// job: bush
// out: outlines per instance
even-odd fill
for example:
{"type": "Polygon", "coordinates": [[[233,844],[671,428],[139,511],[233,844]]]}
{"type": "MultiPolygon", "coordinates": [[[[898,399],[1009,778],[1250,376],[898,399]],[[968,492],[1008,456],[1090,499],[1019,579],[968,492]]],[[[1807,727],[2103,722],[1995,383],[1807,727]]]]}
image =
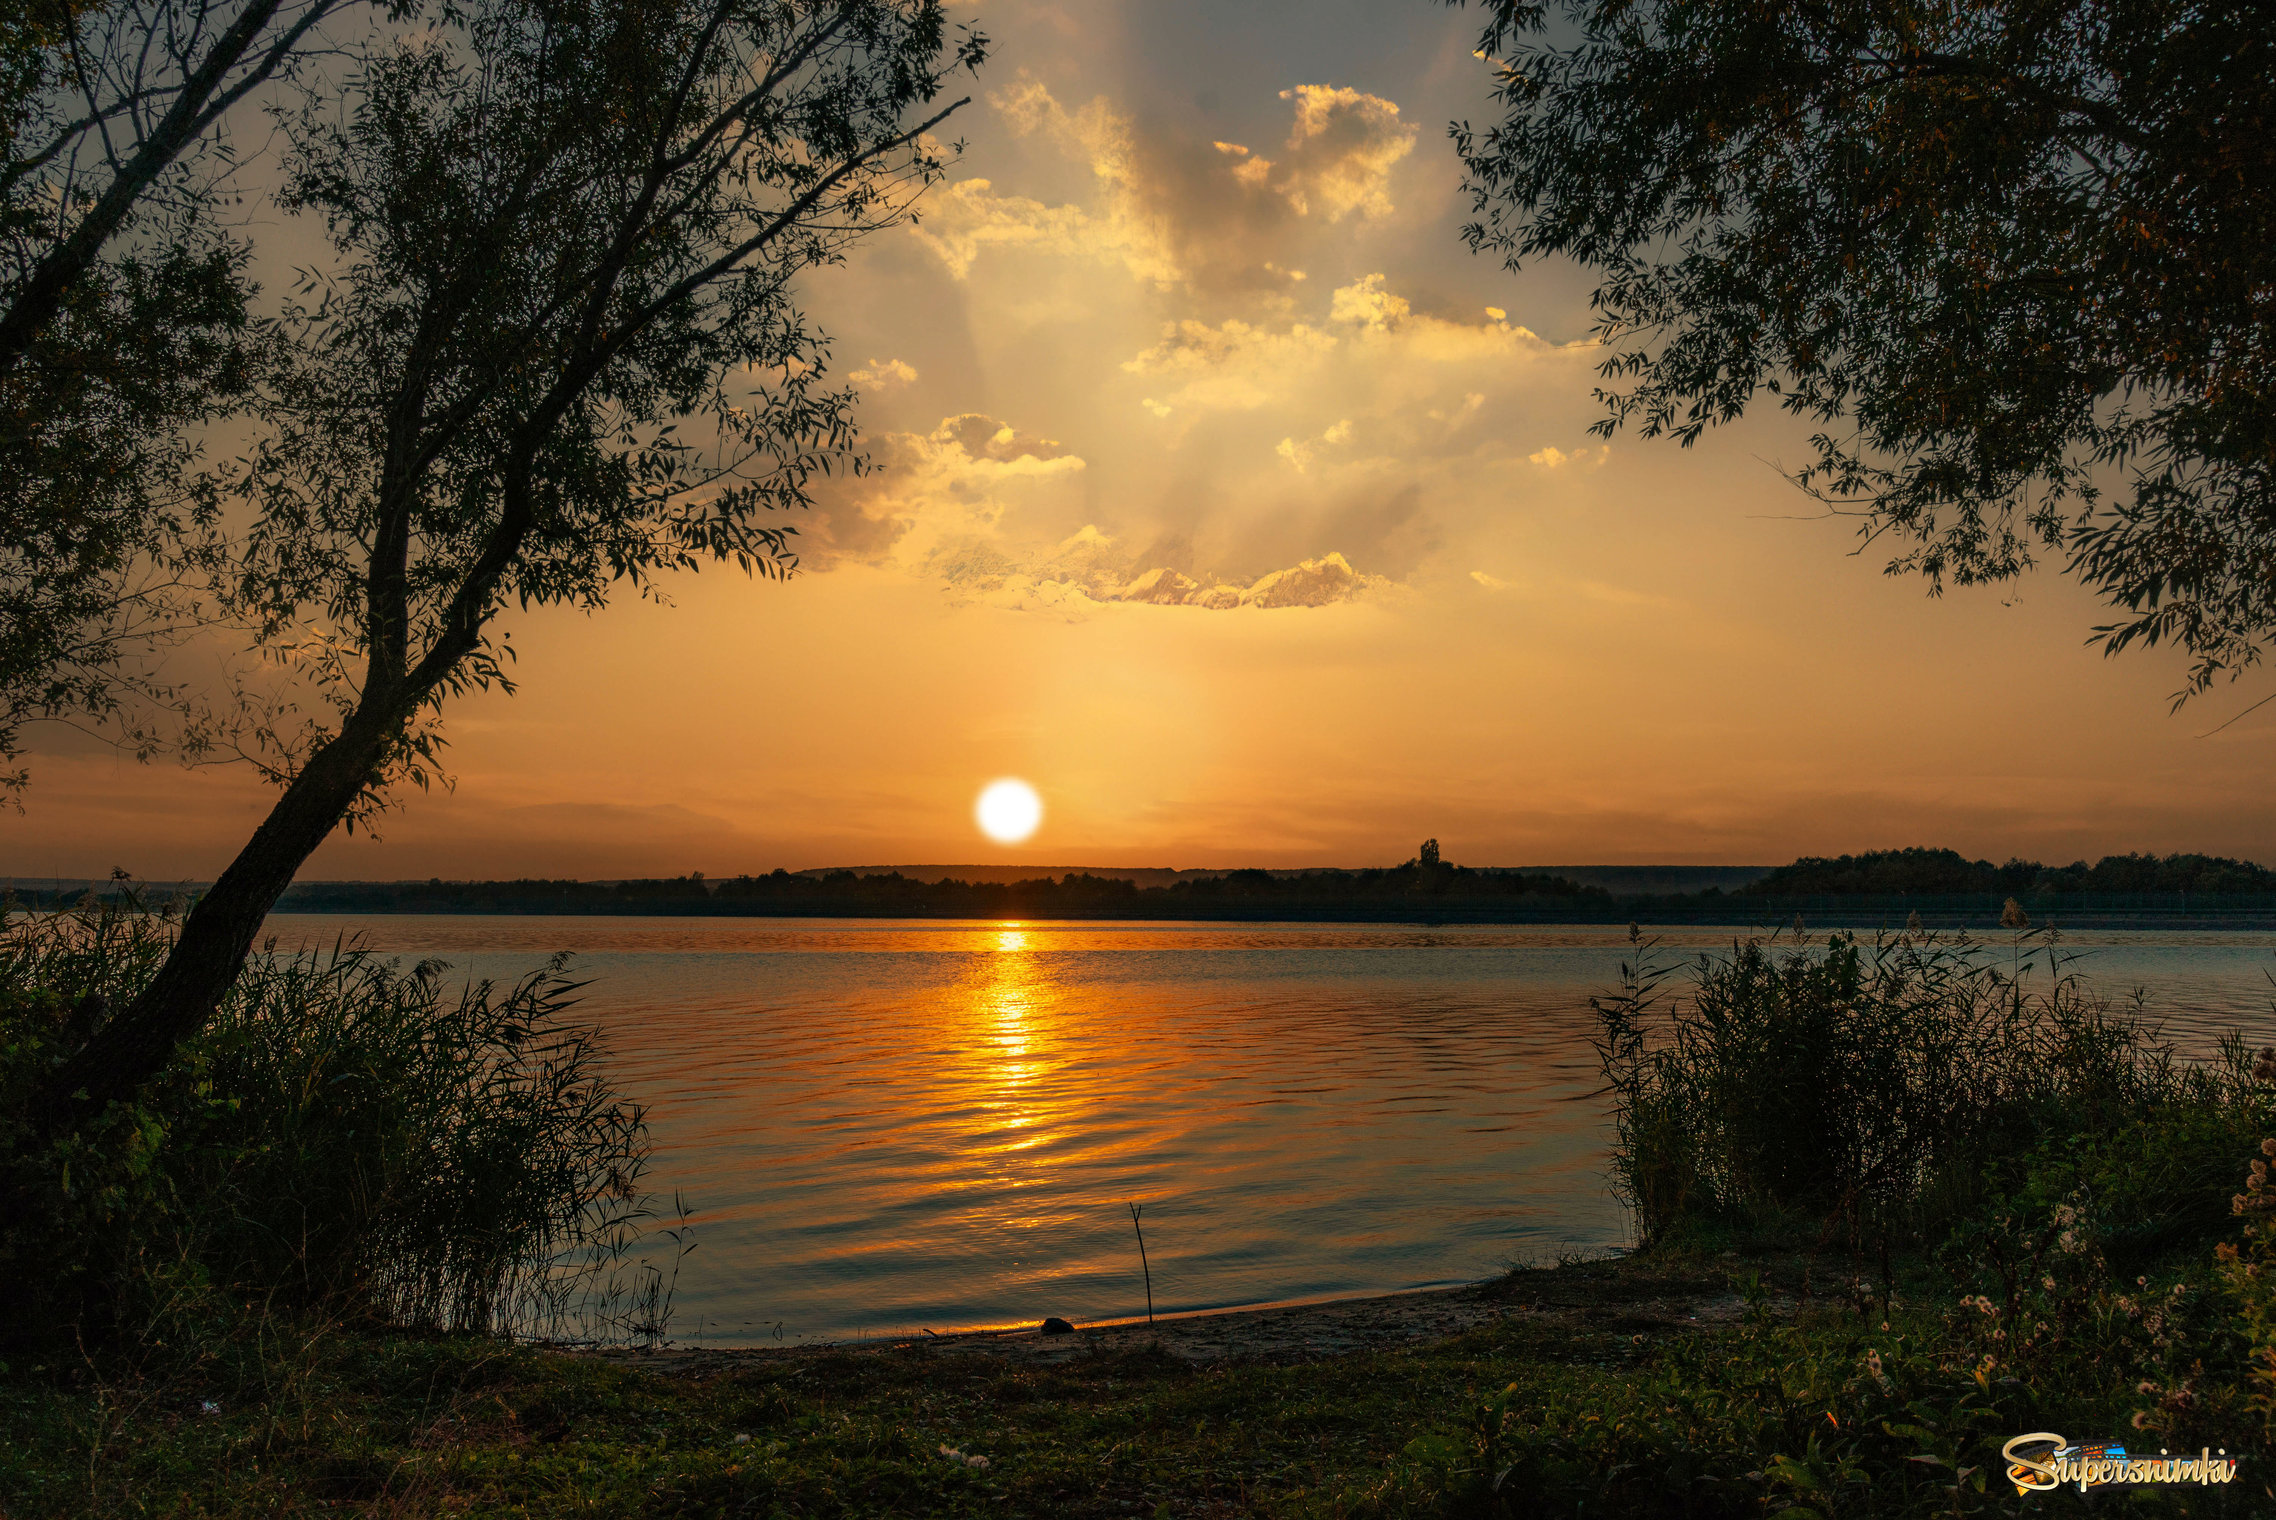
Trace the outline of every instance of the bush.
{"type": "Polygon", "coordinates": [[[172,920],[125,904],[89,904],[67,913],[11,916],[0,929],[0,1159],[16,1208],[0,1230],[0,1289],[27,1312],[7,1317],[17,1339],[70,1335],[97,1343],[211,1340],[218,1321],[275,1311],[420,1330],[653,1337],[661,1332],[669,1285],[655,1267],[628,1265],[628,1248],[650,1212],[639,1185],[648,1152],[643,1115],[610,1087],[594,1031],[570,1020],[577,986],[558,961],[507,989],[485,982],[448,992],[439,962],[403,970],[356,948],[254,957],[217,1014],[145,1092],[53,1142],[34,1145],[22,1117],[34,1085],[146,981],[171,943],[172,920]]]}
{"type": "Polygon", "coordinates": [[[2137,1016],[2090,995],[2044,939],[2000,953],[1968,938],[1916,932],[1867,941],[1836,933],[1822,947],[1757,938],[1691,964],[1689,996],[1671,995],[1675,966],[1657,963],[1643,938],[1615,994],[1591,1000],[1601,1023],[1597,1044],[1618,1117],[1613,1172],[1647,1242],[1695,1226],[1799,1219],[1862,1240],[1932,1243],[1993,1195],[2059,1181],[2049,1206],[2088,1181],[2134,1195],[2133,1225],[2146,1242],[2206,1228],[2195,1204],[2221,1194],[2237,1146],[2252,1141],[2240,1052],[2213,1066],[2182,1064],[2137,1016]]]}

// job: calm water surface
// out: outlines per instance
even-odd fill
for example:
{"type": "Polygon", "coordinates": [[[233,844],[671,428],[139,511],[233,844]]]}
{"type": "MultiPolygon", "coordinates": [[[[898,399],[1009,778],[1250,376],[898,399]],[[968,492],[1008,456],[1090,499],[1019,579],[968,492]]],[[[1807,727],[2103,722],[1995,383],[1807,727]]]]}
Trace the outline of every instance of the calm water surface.
{"type": "MultiPolygon", "coordinates": [[[[269,929],[285,946],[349,936],[403,958],[441,956],[466,976],[511,979],[568,950],[627,1091],[648,1106],[657,1150],[650,1185],[688,1199],[701,1242],[678,1279],[675,1339],[733,1344],[1141,1315],[1146,1299],[1125,1201],[1142,1204],[1157,1313],[1376,1292],[1479,1279],[1516,1260],[1624,1244],[1629,1224],[1602,1177],[1609,1128],[1589,1036],[1588,995],[1611,983],[1628,948],[1620,928],[1201,925],[542,917],[276,915],[269,929]]],[[[2071,935],[2078,969],[2115,994],[2139,987],[2178,1044],[2203,1051],[2227,1028],[2276,1043],[2269,1002],[2276,932],[2137,931],[2071,935]]],[[[1671,954],[1728,945],[1731,931],[1687,928],[1663,937],[1671,954]]]]}

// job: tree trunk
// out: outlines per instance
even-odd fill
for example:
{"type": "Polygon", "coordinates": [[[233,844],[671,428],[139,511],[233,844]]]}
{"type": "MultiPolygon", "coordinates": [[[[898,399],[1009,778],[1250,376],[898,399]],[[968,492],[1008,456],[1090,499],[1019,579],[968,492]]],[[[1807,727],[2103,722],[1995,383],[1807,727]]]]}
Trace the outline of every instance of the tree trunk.
{"type": "Polygon", "coordinates": [[[179,1042],[202,1028],[236,979],[264,920],[306,859],[341,821],[375,771],[400,720],[366,702],[296,776],[240,853],[188,915],[165,963],[145,990],[60,1067],[34,1107],[49,1133],[115,1100],[125,1099],[164,1065],[179,1042]]]}

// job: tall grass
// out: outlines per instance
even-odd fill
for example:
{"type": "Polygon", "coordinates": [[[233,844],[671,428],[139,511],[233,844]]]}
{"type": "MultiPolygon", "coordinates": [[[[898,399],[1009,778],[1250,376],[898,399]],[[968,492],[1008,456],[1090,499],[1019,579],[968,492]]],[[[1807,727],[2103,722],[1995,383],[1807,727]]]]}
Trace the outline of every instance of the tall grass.
{"type": "MultiPolygon", "coordinates": [[[[117,1109],[56,1145],[34,1149],[13,1118],[0,1122],[0,1151],[16,1196],[33,1204],[0,1227],[0,1278],[18,1302],[47,1305],[47,1328],[151,1340],[213,1313],[289,1312],[372,1326],[576,1339],[659,1339],[669,1307],[669,1269],[632,1257],[655,1216],[641,1183],[649,1152],[643,1113],[612,1087],[596,1032],[572,1017],[579,985],[559,959],[508,987],[485,981],[452,987],[439,961],[404,969],[353,945],[255,956],[217,1014],[130,1112],[117,1109]]],[[[13,1117],[37,1078],[137,990],[163,957],[175,924],[127,903],[90,904],[59,914],[11,915],[0,929],[0,1090],[13,1117]]],[[[686,1234],[668,1231],[674,1265],[686,1234]]]]}
{"type": "Polygon", "coordinates": [[[1613,1172],[1647,1242],[1701,1223],[1807,1222],[1850,1238],[1933,1240],[2000,1181],[2001,1166],[2057,1138],[2085,1143],[2147,1122],[2214,1115],[2207,1176],[2196,1180],[2209,1205],[2221,1196],[2232,1166],[2221,1147],[2246,1136],[2247,1056],[2234,1039],[2215,1063],[2183,1063],[2140,1014],[2091,993],[2043,933],[1998,948],[1960,936],[1915,932],[1866,940],[1838,933],[1821,944],[1756,937],[1686,964],[1661,960],[1641,935],[1616,992],[1591,1000],[1599,1019],[1597,1047],[1618,1117],[1613,1172]]]}

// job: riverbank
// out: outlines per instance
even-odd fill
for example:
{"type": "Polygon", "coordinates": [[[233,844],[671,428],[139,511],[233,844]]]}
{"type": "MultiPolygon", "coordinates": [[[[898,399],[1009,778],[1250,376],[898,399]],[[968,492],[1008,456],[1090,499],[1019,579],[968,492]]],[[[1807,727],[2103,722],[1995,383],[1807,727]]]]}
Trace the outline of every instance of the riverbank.
{"type": "Polygon", "coordinates": [[[1405,1513],[1381,1500],[1407,1449],[1516,1377],[1556,1383],[1571,1369],[1630,1366],[1668,1336],[1729,1334],[1744,1309],[1724,1269],[1703,1261],[1596,1263],[1525,1272],[1464,1288],[1095,1327],[1048,1338],[1033,1331],[774,1349],[575,1352],[470,1341],[332,1336],[244,1361],[242,1347],[207,1355],[196,1368],[124,1381],[44,1367],[0,1385],[0,1511],[13,1520],[62,1515],[577,1514],[1196,1516],[1405,1513]]]}
{"type": "Polygon", "coordinates": [[[837,1355],[891,1355],[915,1351],[947,1357],[991,1357],[1016,1366],[1053,1366],[1088,1357],[1154,1349],[1198,1367],[1231,1362],[1284,1365],[1393,1349],[1514,1321],[1582,1333],[1597,1329],[1661,1332],[1736,1324],[1746,1308],[1743,1298],[1703,1263],[1676,1266],[1608,1261],[1520,1271],[1481,1283],[1285,1305],[1203,1311],[1146,1320],[1120,1320],[1047,1335],[1037,1325],[1011,1330],[917,1335],[788,1347],[616,1349],[587,1353],[612,1364],[669,1375],[716,1375],[754,1364],[837,1355]]]}
{"type": "MultiPolygon", "coordinates": [[[[2119,1436],[2117,1408],[2044,1408],[2021,1385],[1977,1383],[1936,1369],[1932,1311],[1846,1295],[1847,1269],[1829,1257],[1724,1254],[1633,1258],[1526,1271],[1471,1288],[1080,1330],[729,1352],[572,1353],[470,1340],[322,1336],[211,1350],[187,1368],[129,1378],[42,1367],[0,1382],[0,1508],[12,1520],[140,1515],[762,1516],[1309,1517],[1751,1514],[1799,1497],[1807,1462],[1833,1463],[1832,1483],[1871,1502],[1832,1513],[2005,1512],[1999,1488],[1970,1481],[2006,1434],[2037,1428],[2119,1436]]],[[[2241,1513],[2186,1496],[2150,1503],[2152,1513],[2241,1513]]]]}

